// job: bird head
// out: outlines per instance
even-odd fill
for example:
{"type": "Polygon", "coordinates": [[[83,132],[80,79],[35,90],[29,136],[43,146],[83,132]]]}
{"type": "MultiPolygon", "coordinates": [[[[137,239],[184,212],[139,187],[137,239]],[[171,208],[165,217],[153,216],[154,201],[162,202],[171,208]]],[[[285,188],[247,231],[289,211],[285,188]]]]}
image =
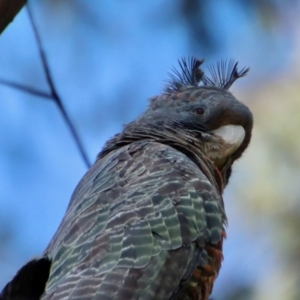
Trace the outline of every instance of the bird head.
{"type": "Polygon", "coordinates": [[[169,128],[176,135],[184,139],[190,139],[190,141],[194,141],[201,151],[214,163],[216,167],[222,170],[224,166],[231,166],[234,161],[240,157],[250,142],[253,123],[253,119],[252,114],[246,105],[236,99],[228,90],[235,80],[246,75],[249,69],[243,69],[238,72],[237,65],[234,61],[222,61],[216,68],[210,67],[211,78],[205,75],[200,66],[204,61],[192,58],[189,60],[184,60],[179,61],[181,72],[173,68],[173,74],[170,74],[171,78],[163,94],[152,99],[149,108],[138,120],[140,124],[144,123],[154,127],[156,123],[163,128],[169,128]]]}
{"type": "Polygon", "coordinates": [[[109,142],[102,153],[106,152],[113,148],[139,140],[146,139],[162,142],[184,151],[188,155],[194,152],[202,157],[208,158],[222,174],[226,184],[231,173],[231,166],[235,160],[239,158],[247,147],[250,141],[253,122],[252,114],[246,105],[237,100],[228,90],[235,80],[247,74],[248,69],[237,70],[238,64],[231,60],[229,62],[223,61],[215,67],[208,68],[212,76],[206,76],[200,67],[204,61],[193,58],[187,60],[183,59],[179,61],[180,70],[174,68],[164,92],[160,95],[152,98],[148,109],[136,120],[126,125],[123,131],[109,142]]]}

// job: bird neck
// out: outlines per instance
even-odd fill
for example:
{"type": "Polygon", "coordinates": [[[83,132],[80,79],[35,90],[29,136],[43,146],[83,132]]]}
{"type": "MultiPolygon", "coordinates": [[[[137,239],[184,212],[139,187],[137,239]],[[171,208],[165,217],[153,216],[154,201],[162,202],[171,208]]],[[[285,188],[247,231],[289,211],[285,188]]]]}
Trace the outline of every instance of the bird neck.
{"type": "Polygon", "coordinates": [[[222,194],[227,181],[226,174],[227,169],[226,166],[220,171],[215,165],[204,153],[204,146],[202,141],[186,131],[170,127],[163,128],[166,130],[161,130],[161,127],[151,126],[152,127],[136,126],[129,126],[129,124],[125,127],[124,131],[116,135],[108,141],[96,159],[100,159],[102,158],[112,151],[135,142],[142,141],[148,141],[161,143],[169,146],[183,153],[199,166],[199,167],[218,191],[222,194]]]}

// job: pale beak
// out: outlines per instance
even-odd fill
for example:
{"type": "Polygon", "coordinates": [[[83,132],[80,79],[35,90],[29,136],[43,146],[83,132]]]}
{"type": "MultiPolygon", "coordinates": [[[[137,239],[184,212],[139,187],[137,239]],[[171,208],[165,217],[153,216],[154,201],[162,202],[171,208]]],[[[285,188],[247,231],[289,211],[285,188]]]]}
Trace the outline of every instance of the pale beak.
{"type": "Polygon", "coordinates": [[[220,137],[224,140],[226,146],[223,153],[224,157],[226,157],[230,155],[236,151],[242,143],[245,137],[245,131],[243,127],[238,125],[226,125],[210,132],[220,137]]]}

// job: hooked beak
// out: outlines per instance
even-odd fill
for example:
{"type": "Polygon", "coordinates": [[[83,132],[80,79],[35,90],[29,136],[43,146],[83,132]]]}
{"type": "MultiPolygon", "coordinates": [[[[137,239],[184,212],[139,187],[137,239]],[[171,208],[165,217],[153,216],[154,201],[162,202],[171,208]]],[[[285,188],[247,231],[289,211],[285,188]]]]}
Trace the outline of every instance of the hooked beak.
{"type": "Polygon", "coordinates": [[[224,152],[222,154],[223,158],[227,157],[233,153],[239,148],[243,141],[245,137],[245,131],[243,127],[239,125],[226,125],[219,128],[210,132],[213,133],[213,134],[222,138],[224,142],[225,146],[224,152]]]}

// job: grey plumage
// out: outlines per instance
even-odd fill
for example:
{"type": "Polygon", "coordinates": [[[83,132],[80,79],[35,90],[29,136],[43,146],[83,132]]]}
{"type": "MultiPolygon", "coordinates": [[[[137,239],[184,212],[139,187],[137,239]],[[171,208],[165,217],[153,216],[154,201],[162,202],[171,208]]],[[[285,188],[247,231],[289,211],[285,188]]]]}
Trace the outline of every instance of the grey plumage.
{"type": "Polygon", "coordinates": [[[245,71],[238,73],[236,64],[229,65],[228,78],[208,80],[200,68],[202,62],[192,58],[181,62],[182,73],[177,72],[172,78],[163,94],[152,99],[148,110],[136,120],[126,126],[123,131],[110,140],[99,154],[96,162],[83,178],[74,192],[62,223],[43,255],[52,261],[49,276],[42,298],[46,300],[79,299],[85,300],[122,299],[208,299],[221,266],[222,254],[222,242],[225,232],[226,218],[222,196],[223,189],[229,179],[233,162],[240,157],[251,139],[252,115],[248,108],[233,97],[227,90],[234,80],[245,75],[245,71]]]}

